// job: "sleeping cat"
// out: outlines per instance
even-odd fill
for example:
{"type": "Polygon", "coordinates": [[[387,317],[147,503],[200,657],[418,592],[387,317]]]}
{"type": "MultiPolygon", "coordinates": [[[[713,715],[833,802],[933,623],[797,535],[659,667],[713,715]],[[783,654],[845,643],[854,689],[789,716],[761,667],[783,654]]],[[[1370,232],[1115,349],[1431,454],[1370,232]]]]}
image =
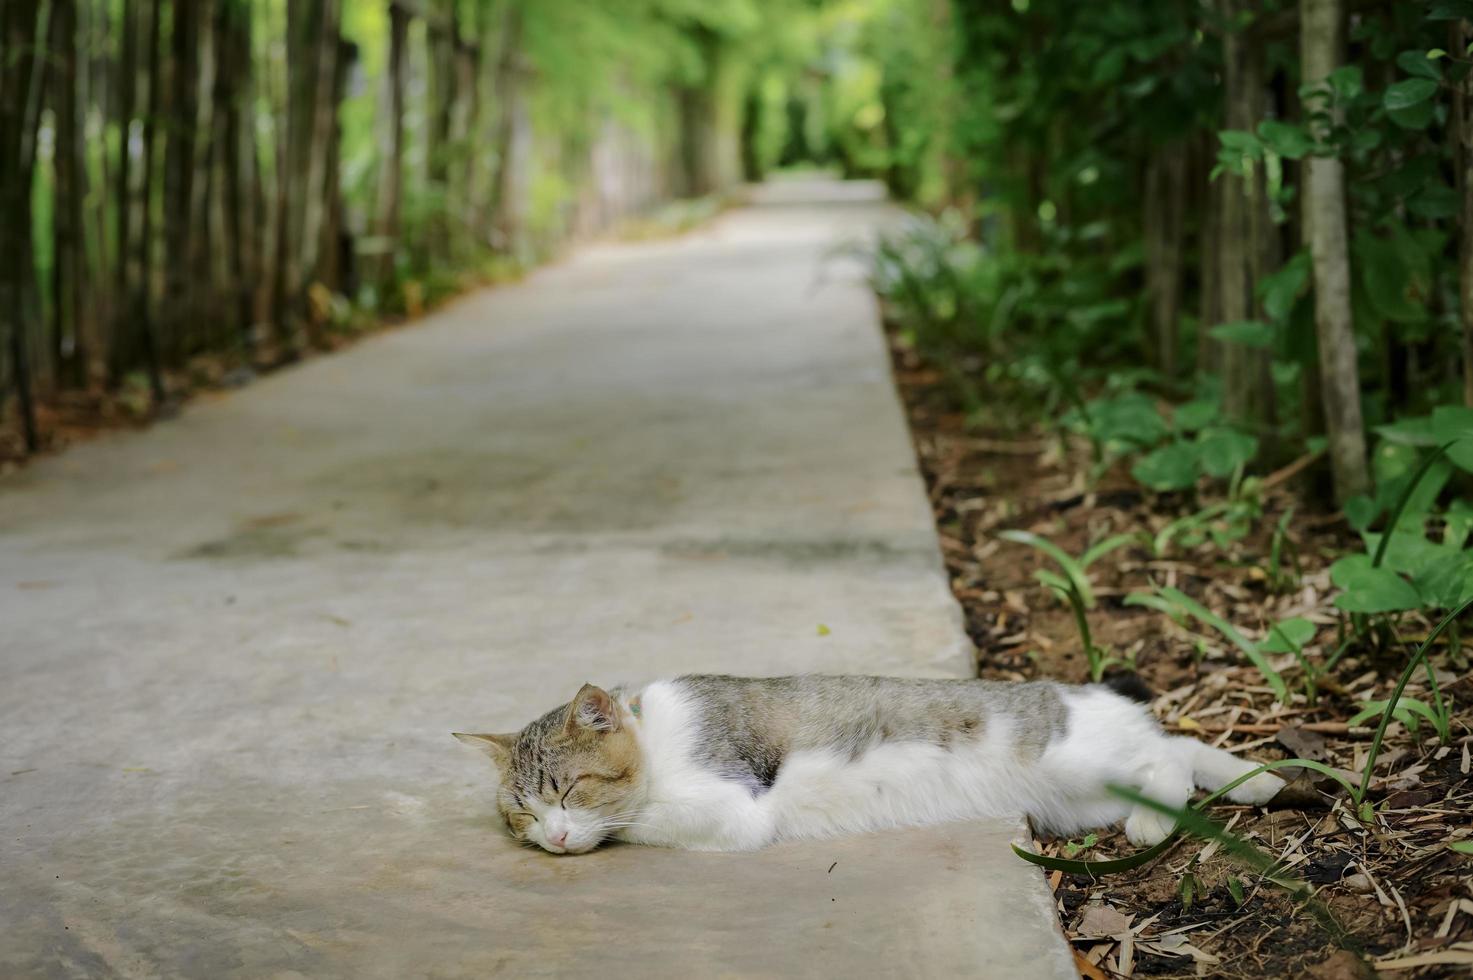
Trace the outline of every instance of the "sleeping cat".
{"type": "MultiPolygon", "coordinates": [[[[689,675],[628,691],[585,685],[571,703],[554,709],[514,734],[456,734],[491,755],[501,774],[497,805],[515,839],[558,853],[584,853],[610,839],[700,850],[749,850],[779,841],[980,817],[1030,818],[1038,829],[1064,835],[1125,820],[1126,835],[1136,845],[1154,845],[1172,830],[1171,818],[1110,796],[1104,786],[1122,783],[1171,806],[1185,805],[1195,786],[1215,790],[1256,766],[1188,737],[1167,737],[1144,707],[1106,685],[1072,686],[1047,681],[1022,683],[817,675],[771,678],[689,675]]],[[[1227,794],[1234,803],[1267,802],[1284,784],[1265,772],[1227,794]]]]}

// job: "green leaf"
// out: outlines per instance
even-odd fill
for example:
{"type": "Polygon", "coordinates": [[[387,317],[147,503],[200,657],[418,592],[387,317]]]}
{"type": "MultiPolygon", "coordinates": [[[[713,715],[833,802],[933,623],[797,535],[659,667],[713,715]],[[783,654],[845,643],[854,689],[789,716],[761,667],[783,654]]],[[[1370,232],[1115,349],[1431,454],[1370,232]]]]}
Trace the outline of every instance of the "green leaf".
{"type": "Polygon", "coordinates": [[[1444,440],[1440,440],[1433,430],[1431,415],[1411,418],[1401,419],[1395,422],[1376,426],[1374,431],[1383,438],[1398,445],[1425,447],[1437,446],[1444,440]]]}
{"type": "Polygon", "coordinates": [[[1143,851],[1118,859],[1090,861],[1049,857],[1026,850],[1015,844],[1011,845],[1015,854],[1027,862],[1046,869],[1062,871],[1071,874],[1094,877],[1125,872],[1143,866],[1163,854],[1175,843],[1176,835],[1172,833],[1159,843],[1143,851]]]}
{"type": "Polygon", "coordinates": [[[1220,478],[1230,476],[1241,466],[1245,466],[1256,456],[1259,446],[1257,438],[1234,429],[1222,427],[1203,430],[1197,437],[1199,462],[1201,466],[1209,475],[1220,478]]]}
{"type": "Polygon", "coordinates": [[[1131,468],[1131,474],[1139,482],[1157,492],[1164,492],[1184,489],[1194,485],[1199,473],[1199,461],[1197,449],[1188,443],[1177,442],[1160,447],[1138,460],[1131,468]]]}
{"type": "Polygon", "coordinates": [[[1439,442],[1448,442],[1464,439],[1473,439],[1473,408],[1459,405],[1444,405],[1435,407],[1430,418],[1432,430],[1439,442]]]}
{"type": "Polygon", "coordinates": [[[1344,506],[1344,511],[1346,518],[1352,529],[1359,531],[1364,529],[1372,523],[1380,513],[1382,508],[1368,496],[1358,495],[1347,500],[1344,506]]]}
{"type": "Polygon", "coordinates": [[[1052,542],[1041,536],[1024,530],[1004,530],[997,533],[998,538],[1015,543],[1027,545],[1041,551],[1054,560],[1062,570],[1079,594],[1087,608],[1094,608],[1094,598],[1085,569],[1082,565],[1052,542]]]}
{"type": "Polygon", "coordinates": [[[1460,202],[1456,191],[1451,187],[1444,185],[1425,186],[1407,200],[1407,209],[1416,216],[1436,221],[1452,217],[1458,212],[1460,202]]]}
{"type": "Polygon", "coordinates": [[[1277,323],[1282,323],[1288,319],[1298,297],[1308,282],[1312,267],[1311,258],[1307,252],[1299,251],[1277,271],[1261,279],[1258,284],[1257,291],[1263,302],[1265,312],[1277,323]]]}
{"type": "MultiPolygon", "coordinates": [[[[1394,472],[1390,466],[1380,467],[1387,475],[1378,475],[1377,501],[1393,507],[1400,503],[1400,510],[1388,515],[1388,522],[1394,521],[1395,530],[1421,533],[1429,514],[1451,476],[1453,467],[1439,446],[1429,453],[1421,453],[1408,449],[1418,461],[1417,469],[1394,472]]],[[[1377,451],[1379,457],[1387,447],[1383,447],[1377,451]]]]}
{"type": "Polygon", "coordinates": [[[1119,548],[1132,543],[1137,540],[1137,535],[1130,533],[1123,533],[1105,539],[1088,548],[1080,558],[1080,564],[1086,570],[1106,554],[1119,548]]]}
{"type": "Polygon", "coordinates": [[[1389,112],[1411,109],[1427,102],[1438,90],[1438,81],[1427,78],[1412,78],[1395,83],[1387,88],[1382,101],[1384,108],[1389,112]]]}
{"type": "Polygon", "coordinates": [[[1473,855],[1473,840],[1466,840],[1453,841],[1448,844],[1448,849],[1463,854],[1473,855]]]}
{"type": "Polygon", "coordinates": [[[1473,472],[1473,408],[1462,406],[1440,406],[1434,409],[1431,418],[1431,428],[1436,441],[1441,444],[1450,443],[1445,453],[1453,463],[1463,470],[1473,472]]]}
{"type": "Polygon", "coordinates": [[[1394,572],[1386,568],[1372,567],[1370,555],[1358,554],[1340,559],[1331,566],[1331,579],[1333,584],[1345,591],[1333,602],[1336,607],[1349,612],[1370,613],[1396,612],[1420,608],[1423,602],[1416,589],[1394,572]]]}
{"type": "Polygon", "coordinates": [[[1221,413],[1218,404],[1215,400],[1205,399],[1197,399],[1177,407],[1173,416],[1173,423],[1179,432],[1193,432],[1213,423],[1221,413]]]}
{"type": "Polygon", "coordinates": [[[1140,446],[1152,446],[1169,433],[1169,429],[1153,401],[1147,395],[1131,392],[1111,398],[1100,398],[1088,405],[1088,431],[1091,437],[1101,442],[1118,441],[1140,446]]]}
{"type": "MultiPolygon", "coordinates": [[[[1257,644],[1250,641],[1234,626],[1179,590],[1169,587],[1158,587],[1157,592],[1164,599],[1176,605],[1202,622],[1215,628],[1240,649],[1266,680],[1280,701],[1287,700],[1287,687],[1278,672],[1270,665],[1257,644]]],[[[1125,601],[1129,605],[1134,597],[1129,595],[1125,601]]]]}
{"type": "Polygon", "coordinates": [[[1301,617],[1295,617],[1278,622],[1270,631],[1268,637],[1259,645],[1265,652],[1278,653],[1293,653],[1303,649],[1316,635],[1318,628],[1313,622],[1301,617]]]}
{"type": "Polygon", "coordinates": [[[1440,81],[1442,77],[1440,68],[1430,59],[1431,53],[1425,53],[1419,50],[1410,50],[1400,53],[1396,60],[1396,64],[1409,75],[1434,81],[1440,81]]]}
{"type": "Polygon", "coordinates": [[[1276,335],[1276,330],[1273,324],[1257,321],[1236,321],[1217,325],[1208,330],[1210,336],[1220,341],[1239,344],[1256,349],[1264,349],[1272,346],[1276,335]]]}
{"type": "Polygon", "coordinates": [[[1218,132],[1218,136],[1223,149],[1255,159],[1262,157],[1263,145],[1254,133],[1238,130],[1223,130],[1218,132]]]}
{"type": "Polygon", "coordinates": [[[1473,554],[1438,546],[1437,550],[1444,553],[1430,561],[1412,575],[1412,582],[1428,608],[1451,608],[1473,595],[1473,554]]]}
{"type": "Polygon", "coordinates": [[[1444,523],[1443,546],[1461,551],[1464,548],[1470,535],[1473,534],[1473,504],[1461,497],[1449,503],[1443,514],[1444,523]]]}
{"type": "Polygon", "coordinates": [[[1400,323],[1420,323],[1428,319],[1427,296],[1430,286],[1427,256],[1415,239],[1403,230],[1393,231],[1385,238],[1363,230],[1356,233],[1353,242],[1355,268],[1366,296],[1377,314],[1400,323]]]}
{"type": "MultiPolygon", "coordinates": [[[[1433,102],[1429,100],[1404,108],[1387,108],[1387,117],[1398,126],[1404,129],[1415,131],[1425,130],[1433,120],[1435,107],[1433,102]]],[[[1411,81],[1423,81],[1420,79],[1412,79],[1411,81]]]]}
{"type": "Polygon", "coordinates": [[[1071,581],[1049,569],[1040,569],[1035,572],[1035,578],[1043,585],[1058,592],[1060,597],[1066,599],[1071,589],[1071,581]]]}
{"type": "Polygon", "coordinates": [[[1277,120],[1265,120],[1259,124],[1258,133],[1265,145],[1275,153],[1284,158],[1297,160],[1314,151],[1316,142],[1306,133],[1303,127],[1277,120]]]}
{"type": "Polygon", "coordinates": [[[1446,20],[1473,19],[1473,0],[1435,0],[1426,16],[1427,20],[1435,21],[1446,20]]]}
{"type": "MultiPolygon", "coordinates": [[[[1441,720],[1432,706],[1417,698],[1401,696],[1392,710],[1393,718],[1402,723],[1409,731],[1415,732],[1419,726],[1420,720],[1427,720],[1435,729],[1440,727],[1441,720]]],[[[1352,727],[1360,726],[1371,718],[1379,718],[1384,714],[1390,702],[1386,700],[1358,701],[1363,709],[1347,720],[1347,724],[1352,727]]]]}
{"type": "Polygon", "coordinates": [[[1359,65],[1347,65],[1336,69],[1326,76],[1331,88],[1338,97],[1343,100],[1350,100],[1356,98],[1364,90],[1363,71],[1359,65]]]}

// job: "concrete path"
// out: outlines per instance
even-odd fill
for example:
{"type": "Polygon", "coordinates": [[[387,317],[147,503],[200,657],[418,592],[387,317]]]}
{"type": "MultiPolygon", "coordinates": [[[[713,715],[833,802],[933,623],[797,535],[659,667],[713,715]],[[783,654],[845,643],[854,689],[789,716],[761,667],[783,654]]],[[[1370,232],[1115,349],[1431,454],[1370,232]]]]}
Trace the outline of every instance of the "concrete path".
{"type": "Polygon", "coordinates": [[[969,824],[719,856],[622,846],[567,859],[517,847],[501,834],[485,759],[449,738],[450,730],[513,729],[591,681],[611,684],[691,671],[773,673],[823,670],[963,677],[971,666],[890,378],[872,301],[852,263],[824,260],[835,240],[862,233],[890,214],[866,186],[789,182],[678,242],[594,247],[513,287],[476,293],[418,324],[192,407],[177,421],[77,448],[0,483],[0,976],[380,977],[535,976],[1072,976],[1040,877],[1006,850],[1015,827],[969,824]]]}

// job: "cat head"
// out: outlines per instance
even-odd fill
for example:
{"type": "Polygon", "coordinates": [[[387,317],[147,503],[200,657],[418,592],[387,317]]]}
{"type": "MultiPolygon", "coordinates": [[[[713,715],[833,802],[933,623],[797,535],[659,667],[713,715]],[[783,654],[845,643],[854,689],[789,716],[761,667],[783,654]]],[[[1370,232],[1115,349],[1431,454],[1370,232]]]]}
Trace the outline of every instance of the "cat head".
{"type": "Polygon", "coordinates": [[[454,734],[457,738],[488,753],[500,772],[501,783],[497,797],[498,807],[514,839],[534,844],[554,853],[583,853],[593,849],[634,817],[643,787],[641,758],[635,737],[620,717],[620,709],[608,692],[586,683],[571,703],[554,709],[515,734],[454,734]]]}

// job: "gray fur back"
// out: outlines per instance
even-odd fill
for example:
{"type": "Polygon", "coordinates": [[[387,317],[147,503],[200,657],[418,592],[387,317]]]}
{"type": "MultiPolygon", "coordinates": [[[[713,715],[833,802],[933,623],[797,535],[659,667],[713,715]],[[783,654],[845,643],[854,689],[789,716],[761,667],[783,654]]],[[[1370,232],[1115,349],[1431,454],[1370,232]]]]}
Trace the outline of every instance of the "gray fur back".
{"type": "Polygon", "coordinates": [[[933,743],[945,748],[981,737],[1000,716],[1010,719],[1016,751],[1024,761],[1035,759],[1067,729],[1067,713],[1058,684],[1051,682],[1008,682],[813,675],[769,678],[747,678],[719,675],[686,675],[675,681],[690,697],[701,723],[698,757],[729,777],[750,783],[755,793],[771,786],[787,754],[803,750],[830,750],[856,758],[878,744],[900,741],[933,743]]]}

